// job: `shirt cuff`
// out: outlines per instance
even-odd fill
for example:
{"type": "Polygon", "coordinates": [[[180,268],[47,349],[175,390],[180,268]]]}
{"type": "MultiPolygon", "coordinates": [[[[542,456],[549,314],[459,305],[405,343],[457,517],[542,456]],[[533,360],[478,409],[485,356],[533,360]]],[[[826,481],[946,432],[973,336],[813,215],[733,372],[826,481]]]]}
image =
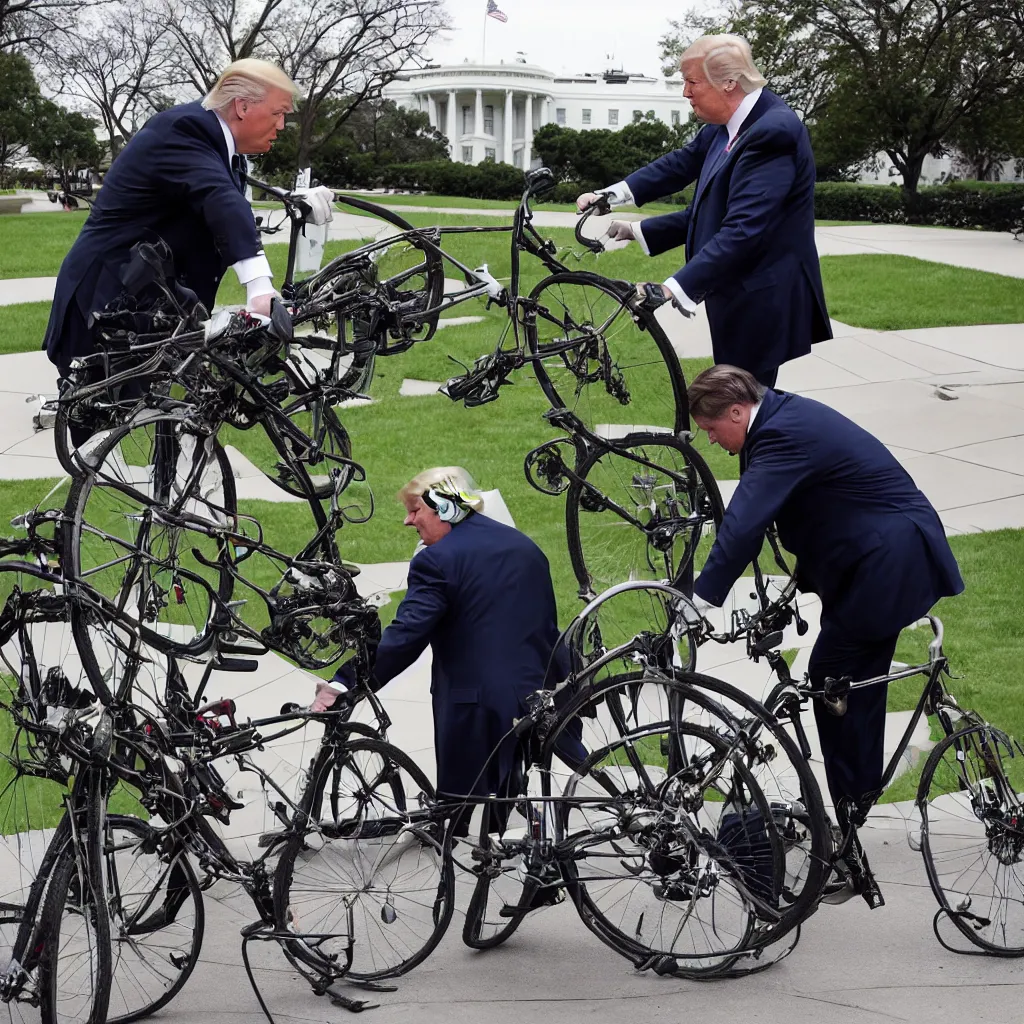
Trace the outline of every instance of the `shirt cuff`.
{"type": "Polygon", "coordinates": [[[260,296],[268,294],[276,294],[272,281],[270,277],[259,277],[254,279],[246,284],[246,304],[250,306],[254,299],[260,296]]]}
{"type": "Polygon", "coordinates": [[[627,204],[632,204],[634,201],[632,193],[627,183],[623,180],[601,191],[603,191],[609,198],[612,206],[627,204]]]}
{"type": "Polygon", "coordinates": [[[669,289],[678,305],[687,313],[692,314],[696,311],[697,305],[683,290],[673,276],[662,283],[669,289]]]}
{"type": "Polygon", "coordinates": [[[273,278],[273,273],[264,251],[260,251],[256,256],[238,261],[232,265],[240,284],[245,285],[258,278],[273,278]]]}
{"type": "Polygon", "coordinates": [[[632,222],[632,229],[634,238],[638,243],[645,254],[646,255],[651,256],[650,251],[642,232],[641,223],[640,221],[632,222]]]}

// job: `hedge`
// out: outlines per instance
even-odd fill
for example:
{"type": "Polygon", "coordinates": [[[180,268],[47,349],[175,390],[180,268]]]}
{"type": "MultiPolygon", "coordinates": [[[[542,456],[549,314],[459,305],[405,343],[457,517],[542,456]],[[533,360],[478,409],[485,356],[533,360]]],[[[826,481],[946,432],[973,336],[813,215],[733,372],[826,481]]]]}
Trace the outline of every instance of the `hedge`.
{"type": "Polygon", "coordinates": [[[883,223],[922,224],[964,228],[979,228],[997,231],[1008,231],[1024,222],[1024,185],[1011,183],[959,182],[921,188],[916,194],[905,194],[898,185],[882,186],[821,182],[815,186],[815,214],[818,219],[861,220],[883,223]]]}
{"type": "MultiPolygon", "coordinates": [[[[1024,185],[1009,183],[959,182],[922,188],[915,194],[907,196],[899,186],[866,185],[843,182],[818,182],[815,191],[815,215],[818,219],[937,225],[1007,231],[1024,222],[1024,185]]],[[[521,196],[524,184],[523,171],[507,164],[487,162],[475,166],[451,161],[432,161],[385,166],[377,169],[372,183],[379,187],[485,199],[516,200],[521,196]]],[[[562,182],[540,197],[539,201],[570,203],[586,188],[575,182],[562,182]]],[[[668,199],[683,205],[692,199],[692,186],[668,199]]]]}

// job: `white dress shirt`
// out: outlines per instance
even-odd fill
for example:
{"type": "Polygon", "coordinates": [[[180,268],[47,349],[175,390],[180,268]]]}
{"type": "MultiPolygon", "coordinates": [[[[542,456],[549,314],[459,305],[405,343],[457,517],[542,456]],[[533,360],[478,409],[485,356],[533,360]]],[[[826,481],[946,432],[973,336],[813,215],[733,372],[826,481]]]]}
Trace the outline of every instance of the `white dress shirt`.
{"type": "MultiPolygon", "coordinates": [[[[728,133],[727,148],[731,146],[737,135],[743,122],[751,111],[762,93],[761,87],[745,95],[740,104],[730,117],[726,125],[728,133]]],[[[662,283],[672,292],[677,305],[692,316],[698,306],[683,290],[673,276],[662,283]]],[[[613,206],[633,202],[632,192],[625,181],[621,181],[605,190],[613,206]]],[[[632,222],[633,236],[646,254],[651,255],[642,233],[641,222],[632,222]]]]}
{"type": "MultiPolygon", "coordinates": [[[[239,281],[246,289],[246,304],[250,304],[257,296],[276,293],[272,281],[273,274],[264,251],[262,249],[256,256],[238,261],[232,265],[239,281]]],[[[234,139],[229,127],[220,114],[215,112],[224,136],[228,155],[228,163],[230,167],[237,152],[234,139]]]]}

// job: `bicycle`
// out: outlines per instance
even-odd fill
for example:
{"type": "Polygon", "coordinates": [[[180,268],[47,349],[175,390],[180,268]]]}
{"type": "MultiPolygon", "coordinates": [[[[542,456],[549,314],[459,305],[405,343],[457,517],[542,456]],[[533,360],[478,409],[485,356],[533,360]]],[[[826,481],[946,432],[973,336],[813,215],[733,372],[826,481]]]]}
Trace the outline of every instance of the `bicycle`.
{"type": "Polygon", "coordinates": [[[925,762],[914,803],[922,818],[920,838],[910,844],[923,855],[929,883],[940,907],[932,923],[935,935],[943,947],[959,953],[940,933],[940,922],[950,920],[961,935],[984,953],[1007,957],[1024,956],[1024,810],[1016,787],[1011,782],[1008,761],[1022,751],[1020,745],[973,710],[961,708],[943,680],[951,674],[943,646],[943,625],[935,615],[927,616],[932,635],[927,661],[870,679],[828,678],[818,687],[806,679],[794,680],[779,650],[784,626],[793,620],[796,583],[791,577],[776,598],[754,613],[734,612],[734,628],[722,635],[706,633],[703,638],[724,642],[746,637],[749,657],[765,657],[779,681],[763,702],[776,718],[792,730],[806,759],[811,749],[801,722],[802,711],[811,700],[820,700],[831,713],[843,715],[850,692],[923,674],[926,681],[904,733],[883,771],[880,787],[859,804],[838,807],[839,833],[831,863],[839,868],[839,882],[863,897],[873,910],[885,904],[857,834],[871,807],[894,778],[922,715],[934,715],[944,735],[925,762]]]}
{"type": "MultiPolygon", "coordinates": [[[[686,596],[662,584],[623,584],[592,601],[565,633],[575,668],[567,679],[531,696],[505,738],[522,749],[522,778],[513,777],[506,791],[492,794],[440,794],[420,799],[423,817],[443,840],[445,862],[469,874],[475,884],[463,929],[463,942],[483,950],[505,943],[531,912],[558,901],[566,890],[588,928],[638,968],[693,977],[728,974],[742,961],[767,966],[798,925],[817,890],[826,859],[820,827],[806,828],[793,815],[824,819],[820,798],[798,750],[765,710],[733,688],[677,668],[676,642],[688,643],[677,613],[686,596]],[[601,620],[620,596],[643,591],[671,622],[608,648],[601,620]],[[782,796],[805,787],[809,802],[797,812],[782,796]],[[576,759],[571,750],[583,741],[586,755],[576,759]],[[476,808],[481,816],[475,830],[469,817],[476,808]]],[[[342,911],[347,883],[327,866],[350,858],[342,835],[309,854],[321,886],[305,893],[301,918],[318,931],[331,931],[342,911]]],[[[379,824],[386,832],[403,826],[398,817],[379,824]]],[[[448,926],[447,918],[436,922],[438,934],[448,926]]]]}

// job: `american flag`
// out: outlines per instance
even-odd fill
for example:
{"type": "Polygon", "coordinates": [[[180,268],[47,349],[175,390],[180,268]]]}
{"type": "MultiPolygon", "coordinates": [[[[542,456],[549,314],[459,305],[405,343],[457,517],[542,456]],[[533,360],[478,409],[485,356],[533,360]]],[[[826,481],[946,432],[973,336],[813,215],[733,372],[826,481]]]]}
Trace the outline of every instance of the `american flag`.
{"type": "Polygon", "coordinates": [[[496,0],[487,0],[487,16],[495,19],[502,23],[506,23],[508,19],[506,14],[499,9],[495,1],[496,0]]]}

